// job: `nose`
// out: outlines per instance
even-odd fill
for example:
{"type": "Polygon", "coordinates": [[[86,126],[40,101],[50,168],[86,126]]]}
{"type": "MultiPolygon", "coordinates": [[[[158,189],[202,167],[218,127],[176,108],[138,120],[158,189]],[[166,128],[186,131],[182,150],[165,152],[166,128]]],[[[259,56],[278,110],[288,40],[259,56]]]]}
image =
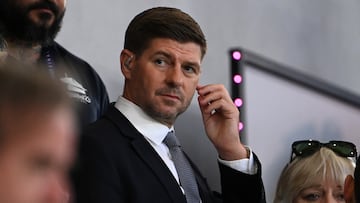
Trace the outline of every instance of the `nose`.
{"type": "Polygon", "coordinates": [[[50,2],[56,5],[61,11],[65,8],[66,8],[67,0],[46,0],[44,1],[50,2]]]}
{"type": "Polygon", "coordinates": [[[62,7],[66,7],[67,1],[68,0],[57,0],[59,6],[60,4],[62,7]]]}
{"type": "Polygon", "coordinates": [[[182,85],[184,81],[184,74],[182,70],[181,64],[177,64],[170,68],[169,68],[167,72],[166,79],[167,84],[171,85],[172,86],[177,87],[182,85]]]}
{"type": "Polygon", "coordinates": [[[327,194],[325,200],[325,202],[323,203],[339,203],[337,199],[336,201],[336,198],[331,194],[327,194]]]}

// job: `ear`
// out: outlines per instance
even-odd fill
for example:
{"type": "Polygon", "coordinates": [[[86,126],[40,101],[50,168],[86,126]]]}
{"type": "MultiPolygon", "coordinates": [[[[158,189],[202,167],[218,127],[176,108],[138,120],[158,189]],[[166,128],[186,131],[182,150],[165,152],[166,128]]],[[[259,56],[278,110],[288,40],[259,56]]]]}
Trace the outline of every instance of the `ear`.
{"type": "Polygon", "coordinates": [[[355,202],[354,199],[354,178],[350,175],[348,175],[345,180],[344,185],[344,196],[346,203],[350,203],[355,202]]]}
{"type": "Polygon", "coordinates": [[[131,77],[132,70],[135,63],[134,64],[135,59],[135,55],[130,51],[127,49],[123,49],[120,56],[120,60],[121,70],[123,74],[126,79],[130,79],[131,77]]]}

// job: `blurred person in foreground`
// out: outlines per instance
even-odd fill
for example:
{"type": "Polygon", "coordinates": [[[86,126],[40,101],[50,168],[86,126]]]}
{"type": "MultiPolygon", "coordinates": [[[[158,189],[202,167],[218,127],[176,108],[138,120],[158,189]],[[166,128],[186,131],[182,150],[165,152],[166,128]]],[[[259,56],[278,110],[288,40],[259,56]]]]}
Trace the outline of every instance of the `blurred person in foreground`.
{"type": "Polygon", "coordinates": [[[274,203],[305,203],[309,202],[314,203],[345,203],[344,188],[344,181],[347,176],[354,174],[355,164],[355,160],[357,156],[357,153],[355,145],[349,142],[339,141],[331,141],[328,143],[323,143],[313,140],[305,140],[301,141],[297,141],[292,144],[292,154],[290,163],[286,165],[282,172],[278,182],[274,203]]]}
{"type": "Polygon", "coordinates": [[[105,112],[108,104],[108,96],[103,82],[93,68],[86,62],[72,54],[56,42],[54,40],[61,27],[66,8],[66,0],[0,0],[0,63],[15,62],[25,64],[37,64],[42,69],[48,72],[49,77],[62,81],[67,88],[70,96],[75,101],[79,125],[81,127],[96,120],[105,112]]]}
{"type": "Polygon", "coordinates": [[[357,160],[354,176],[348,175],[346,178],[344,185],[344,193],[346,201],[346,203],[360,203],[360,159],[358,156],[357,160]]]}
{"type": "MultiPolygon", "coordinates": [[[[21,70],[13,66],[5,68],[3,64],[0,68],[0,180],[0,203],[66,203],[69,199],[69,188],[67,174],[73,160],[75,135],[74,119],[67,94],[59,85],[47,77],[35,70],[21,70]]],[[[26,68],[32,69],[28,65],[26,68]]]]}
{"type": "MultiPolygon", "coordinates": [[[[157,7],[145,11],[137,15],[130,23],[126,31],[124,48],[120,55],[121,69],[125,79],[123,94],[114,105],[110,106],[108,111],[104,116],[85,130],[81,140],[78,179],[76,194],[80,203],[146,203],[150,202],[163,203],[199,203],[232,202],[255,203],[264,201],[264,196],[260,163],[252,151],[241,143],[239,135],[239,113],[224,85],[218,84],[200,85],[201,63],[206,51],[206,42],[205,37],[200,27],[192,17],[178,9],[163,7],[157,7]],[[207,136],[218,152],[221,177],[222,195],[217,197],[210,189],[205,179],[196,166],[184,153],[175,135],[174,123],[178,116],[186,110],[191,102],[196,91],[199,106],[207,136]]],[[[202,136],[195,134],[191,136],[202,136]]]]}

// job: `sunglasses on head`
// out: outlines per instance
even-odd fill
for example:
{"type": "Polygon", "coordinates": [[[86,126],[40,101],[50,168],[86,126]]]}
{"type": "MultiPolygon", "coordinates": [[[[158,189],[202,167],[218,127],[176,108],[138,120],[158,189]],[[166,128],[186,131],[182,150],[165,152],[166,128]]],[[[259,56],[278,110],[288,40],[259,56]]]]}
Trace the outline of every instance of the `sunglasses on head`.
{"type": "Polygon", "coordinates": [[[355,161],[357,157],[357,153],[356,146],[352,143],[344,141],[330,141],[327,143],[322,143],[316,140],[301,140],[299,141],[295,141],[292,145],[292,151],[290,161],[291,162],[297,157],[306,157],[311,155],[318,151],[321,147],[325,147],[331,150],[339,156],[353,158],[355,161]]]}

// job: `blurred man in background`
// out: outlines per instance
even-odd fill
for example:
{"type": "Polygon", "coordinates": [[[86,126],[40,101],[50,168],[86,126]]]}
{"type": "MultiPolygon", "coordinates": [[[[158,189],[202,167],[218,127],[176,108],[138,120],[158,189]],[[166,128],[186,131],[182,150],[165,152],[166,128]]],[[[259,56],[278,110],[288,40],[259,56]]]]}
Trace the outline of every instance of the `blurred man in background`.
{"type": "Polygon", "coordinates": [[[67,174],[72,162],[74,154],[75,135],[74,120],[67,94],[57,83],[34,70],[20,71],[15,67],[0,67],[0,180],[0,203],[63,203],[68,202],[70,194],[67,182],[67,174]]]}
{"type": "Polygon", "coordinates": [[[104,85],[99,76],[89,64],[75,56],[58,44],[54,40],[61,26],[66,6],[66,0],[0,0],[0,62],[6,62],[13,61],[25,64],[40,64],[44,70],[48,71],[50,76],[59,79],[66,85],[70,95],[76,102],[80,126],[84,126],[88,123],[93,122],[103,114],[108,104],[108,96],[104,85]]]}

